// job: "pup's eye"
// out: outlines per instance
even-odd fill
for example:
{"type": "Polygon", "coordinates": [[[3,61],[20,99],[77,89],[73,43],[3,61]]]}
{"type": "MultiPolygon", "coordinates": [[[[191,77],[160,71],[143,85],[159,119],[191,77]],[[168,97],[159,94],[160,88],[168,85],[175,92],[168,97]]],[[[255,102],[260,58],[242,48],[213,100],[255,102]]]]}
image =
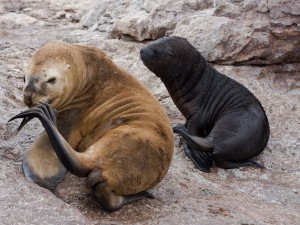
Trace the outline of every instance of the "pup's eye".
{"type": "Polygon", "coordinates": [[[50,78],[47,82],[47,83],[54,84],[56,82],[56,78],[50,78]]]}

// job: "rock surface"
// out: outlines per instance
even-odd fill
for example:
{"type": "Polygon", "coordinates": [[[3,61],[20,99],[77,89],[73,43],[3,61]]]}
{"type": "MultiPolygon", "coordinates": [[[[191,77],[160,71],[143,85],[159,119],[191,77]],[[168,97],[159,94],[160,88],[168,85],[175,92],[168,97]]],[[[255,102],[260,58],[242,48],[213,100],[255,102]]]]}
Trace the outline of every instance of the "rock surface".
{"type": "Polygon", "coordinates": [[[96,4],[90,9],[81,22],[84,27],[90,27],[101,31],[105,31],[109,37],[118,38],[131,38],[138,41],[152,39],[156,39],[165,35],[176,35],[188,38],[204,55],[208,60],[216,63],[229,64],[249,64],[262,65],[278,63],[290,63],[299,62],[300,58],[300,1],[296,0],[287,1],[285,0],[260,1],[254,0],[240,1],[218,0],[171,0],[155,1],[151,0],[139,1],[128,1],[106,0],[96,4]]]}
{"type": "Polygon", "coordinates": [[[121,0],[88,1],[73,0],[66,1],[46,0],[2,0],[0,4],[0,169],[0,224],[205,224],[209,225],[214,224],[256,224],[260,225],[273,224],[300,224],[300,110],[299,106],[300,92],[300,47],[299,22],[300,10],[299,1],[293,0],[256,1],[224,0],[145,0],[141,1],[121,0]],[[175,153],[169,173],[160,185],[150,191],[156,198],[152,200],[143,200],[127,206],[115,213],[108,213],[98,206],[85,188],[85,179],[68,174],[63,182],[52,193],[25,179],[21,169],[22,156],[32,143],[42,128],[39,122],[35,120],[28,124],[17,136],[16,131],[18,122],[7,123],[8,119],[25,108],[22,102],[22,80],[27,63],[35,49],[48,42],[55,40],[96,46],[104,50],[118,64],[128,70],[139,79],[154,93],[166,110],[173,124],[185,122],[159,79],[146,69],[139,57],[139,50],[148,43],[149,39],[155,39],[164,35],[178,35],[186,37],[212,62],[217,69],[242,83],[254,93],[265,107],[271,125],[271,136],[267,148],[257,159],[267,167],[261,170],[250,168],[227,170],[215,168],[210,174],[201,173],[184,154],[179,136],[175,136],[175,153]]]}

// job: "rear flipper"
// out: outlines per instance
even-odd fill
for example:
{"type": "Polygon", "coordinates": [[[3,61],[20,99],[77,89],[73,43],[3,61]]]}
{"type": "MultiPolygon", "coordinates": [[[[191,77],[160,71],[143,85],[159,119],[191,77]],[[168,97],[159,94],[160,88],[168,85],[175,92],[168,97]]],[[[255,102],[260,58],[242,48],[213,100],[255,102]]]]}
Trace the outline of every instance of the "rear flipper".
{"type": "Polygon", "coordinates": [[[253,166],[259,168],[264,168],[264,166],[259,163],[253,158],[252,158],[248,160],[238,161],[232,161],[221,159],[217,159],[216,157],[215,161],[216,165],[221,168],[226,169],[232,169],[242,167],[249,166],[253,166]]]}
{"type": "Polygon", "coordinates": [[[200,171],[208,173],[211,172],[210,168],[212,165],[213,160],[212,155],[212,153],[210,153],[200,152],[189,147],[187,143],[184,143],[183,147],[186,154],[194,163],[200,171]]]}
{"type": "Polygon", "coordinates": [[[95,198],[99,204],[107,210],[113,212],[111,211],[115,211],[132,202],[137,201],[144,198],[153,198],[155,197],[151,194],[145,191],[130,195],[118,195],[112,190],[109,187],[104,179],[103,179],[101,170],[99,169],[95,169],[90,172],[88,176],[87,175],[86,187],[92,189],[92,192],[95,198]]]}

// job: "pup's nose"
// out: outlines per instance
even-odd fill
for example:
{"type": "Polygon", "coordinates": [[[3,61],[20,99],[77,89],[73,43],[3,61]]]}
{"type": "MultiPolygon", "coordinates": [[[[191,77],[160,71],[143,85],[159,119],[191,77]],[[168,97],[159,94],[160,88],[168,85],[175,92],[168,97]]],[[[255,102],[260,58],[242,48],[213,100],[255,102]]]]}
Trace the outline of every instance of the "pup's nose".
{"type": "Polygon", "coordinates": [[[150,48],[144,47],[146,48],[142,48],[140,51],[140,55],[142,60],[145,60],[150,59],[155,56],[154,55],[155,52],[150,48]]]}

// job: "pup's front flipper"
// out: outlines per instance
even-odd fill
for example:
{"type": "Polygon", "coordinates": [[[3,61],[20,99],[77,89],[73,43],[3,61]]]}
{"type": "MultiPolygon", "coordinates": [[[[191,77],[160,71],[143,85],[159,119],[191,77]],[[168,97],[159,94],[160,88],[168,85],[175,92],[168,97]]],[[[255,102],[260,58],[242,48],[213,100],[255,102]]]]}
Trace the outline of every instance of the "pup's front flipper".
{"type": "Polygon", "coordinates": [[[27,179],[31,180],[39,185],[48,189],[54,189],[59,183],[63,181],[66,171],[65,167],[61,164],[54,151],[51,145],[50,141],[46,132],[44,130],[30,148],[25,154],[23,160],[23,172],[27,179]]]}
{"type": "Polygon", "coordinates": [[[210,169],[212,166],[213,161],[212,154],[213,153],[201,152],[191,148],[186,142],[184,142],[183,147],[186,154],[194,163],[200,171],[208,173],[212,171],[210,169]]]}
{"type": "Polygon", "coordinates": [[[180,124],[173,127],[173,129],[174,133],[178,133],[179,134],[183,137],[185,141],[183,147],[186,154],[194,163],[200,171],[208,173],[212,171],[210,169],[212,166],[213,160],[213,156],[211,152],[212,152],[213,148],[210,144],[205,138],[201,138],[196,136],[190,135],[186,127],[186,125],[182,125],[180,124]]]}

